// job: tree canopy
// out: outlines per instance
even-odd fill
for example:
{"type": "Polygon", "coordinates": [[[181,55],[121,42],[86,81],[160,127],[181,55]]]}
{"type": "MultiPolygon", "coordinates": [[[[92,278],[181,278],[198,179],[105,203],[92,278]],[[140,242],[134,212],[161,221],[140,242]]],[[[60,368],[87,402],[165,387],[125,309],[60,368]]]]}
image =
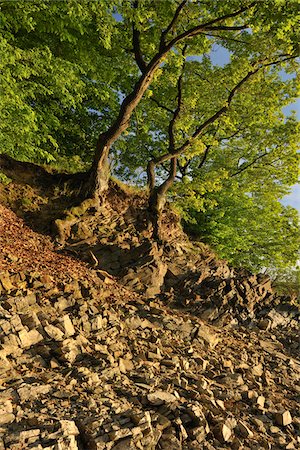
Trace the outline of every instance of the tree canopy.
{"type": "Polygon", "coordinates": [[[91,161],[98,134],[109,126],[119,106],[120,79],[124,78],[127,72],[127,60],[118,53],[118,64],[111,64],[116,58],[111,49],[111,37],[114,21],[109,1],[94,2],[71,0],[58,2],[46,1],[30,2],[21,0],[15,2],[1,1],[0,19],[1,33],[0,51],[1,79],[1,106],[0,129],[1,151],[21,159],[43,162],[48,162],[65,157],[74,157],[83,162],[91,161]]]}
{"type": "Polygon", "coordinates": [[[89,167],[89,194],[103,192],[107,185],[107,162],[108,158],[116,175],[135,184],[148,184],[150,209],[157,212],[161,210],[168,194],[190,229],[200,237],[214,245],[220,254],[233,262],[257,269],[269,264],[288,265],[295,261],[300,243],[298,217],[294,210],[282,207],[279,201],[299,178],[299,127],[295,115],[286,116],[282,109],[294,101],[299,91],[299,10],[297,0],[240,1],[144,0],[99,1],[77,0],[28,2],[20,0],[14,2],[0,1],[0,37],[1,92],[0,133],[1,151],[18,158],[37,162],[66,161],[75,168],[89,167]],[[226,64],[217,64],[213,56],[217,48],[227,56],[226,64]]]}

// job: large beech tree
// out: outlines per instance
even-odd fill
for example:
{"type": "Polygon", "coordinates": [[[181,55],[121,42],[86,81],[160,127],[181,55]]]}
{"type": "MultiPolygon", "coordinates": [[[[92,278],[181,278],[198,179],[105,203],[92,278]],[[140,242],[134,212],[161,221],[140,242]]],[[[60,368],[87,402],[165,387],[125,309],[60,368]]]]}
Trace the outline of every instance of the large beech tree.
{"type": "Polygon", "coordinates": [[[0,4],[1,34],[0,49],[1,55],[3,105],[0,126],[1,151],[25,159],[48,160],[77,155],[83,161],[91,164],[86,176],[85,195],[94,197],[100,204],[108,185],[109,163],[113,158],[116,171],[124,177],[146,176],[149,190],[149,207],[156,221],[169,191],[186,217],[195,217],[195,211],[217,203],[217,192],[223,188],[230,189],[229,178],[241,179],[247,170],[258,169],[263,184],[267,179],[273,180],[272,189],[282,186],[279,196],[298,178],[297,141],[297,122],[292,118],[286,120],[281,109],[297,97],[297,79],[299,47],[299,9],[297,0],[238,1],[234,0],[199,1],[187,0],[139,0],[101,1],[77,0],[28,2],[23,0],[13,2],[1,0],[0,4]],[[219,47],[229,56],[226,64],[221,66],[214,63],[212,53],[219,47]]]}
{"type": "Polygon", "coordinates": [[[106,167],[109,154],[114,143],[130,125],[131,117],[151,85],[158,90],[165,73],[181,65],[176,84],[177,91],[175,108],[168,126],[168,148],[158,156],[151,159],[148,164],[148,184],[150,192],[150,207],[155,212],[160,211],[163,206],[165,194],[175,179],[177,170],[177,160],[193,146],[210,127],[217,125],[219,120],[229,111],[236,97],[247,83],[260,72],[270,70],[275,66],[281,66],[295,59],[297,55],[296,16],[296,2],[245,2],[241,6],[240,2],[191,2],[184,0],[180,2],[151,2],[145,1],[121,2],[120,12],[124,22],[132,26],[132,45],[135,61],[139,69],[138,77],[131,91],[122,101],[117,118],[105,132],[101,133],[97,141],[97,148],[91,172],[91,193],[98,196],[106,190],[108,177],[106,167]],[[207,53],[214,39],[219,39],[223,42],[234,42],[230,49],[232,54],[232,62],[229,66],[230,79],[219,95],[212,111],[208,110],[180,140],[176,134],[176,121],[180,118],[183,101],[182,86],[185,62],[188,54],[200,56],[207,53]],[[160,186],[155,186],[155,167],[170,160],[169,174],[160,186]]]}

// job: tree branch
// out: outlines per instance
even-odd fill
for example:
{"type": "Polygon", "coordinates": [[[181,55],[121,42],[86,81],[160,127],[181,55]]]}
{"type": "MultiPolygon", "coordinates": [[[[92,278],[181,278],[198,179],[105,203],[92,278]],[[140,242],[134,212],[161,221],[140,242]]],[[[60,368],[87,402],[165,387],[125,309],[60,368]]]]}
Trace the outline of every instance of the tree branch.
{"type": "MultiPolygon", "coordinates": [[[[247,28],[247,25],[235,26],[215,25],[227,19],[239,16],[244,12],[255,6],[258,2],[257,0],[238,10],[192,28],[178,35],[168,43],[163,43],[146,67],[130,93],[123,101],[120,107],[119,113],[113,124],[104,132],[99,135],[97,142],[97,149],[90,172],[91,186],[91,192],[101,191],[105,189],[107,185],[107,177],[103,177],[103,184],[100,178],[103,171],[104,163],[107,159],[112,145],[127,128],[129,125],[133,112],[140,102],[165,58],[175,45],[185,39],[197,35],[204,31],[221,30],[239,30],[247,28]],[[95,191],[95,180],[97,187],[95,191]],[[99,185],[103,185],[102,189],[99,185]]],[[[248,74],[231,92],[226,105],[205,121],[183,145],[173,153],[169,153],[161,156],[154,164],[159,164],[178,156],[185,151],[192,141],[198,137],[208,126],[216,121],[228,108],[235,93],[247,79],[259,69],[257,69],[248,74]]],[[[169,27],[173,26],[186,2],[181,2],[181,8],[177,14],[175,13],[169,27]]],[[[290,56],[284,60],[278,60],[281,62],[294,58],[290,56]]],[[[140,62],[142,68],[144,64],[140,62]]],[[[276,64],[274,62],[267,65],[276,64]]]]}
{"type": "Polygon", "coordinates": [[[193,141],[210,125],[213,123],[227,111],[235,95],[239,90],[248,80],[252,76],[260,70],[260,67],[252,70],[248,72],[246,76],[242,79],[240,81],[230,92],[225,105],[198,127],[192,135],[191,138],[186,141],[178,150],[180,153],[184,152],[186,148],[190,146],[193,141]]]}
{"type": "MultiPolygon", "coordinates": [[[[177,82],[177,105],[175,111],[172,111],[172,117],[169,123],[168,129],[169,143],[168,152],[172,154],[175,152],[175,140],[174,129],[176,121],[178,118],[181,110],[182,104],[182,82],[186,63],[185,58],[177,82]]],[[[168,186],[166,190],[170,187],[174,180],[176,175],[177,161],[177,157],[171,159],[171,166],[168,179],[158,188],[158,191],[162,190],[163,193],[165,184],[168,186]],[[175,175],[172,174],[175,169],[175,175]]],[[[155,158],[151,158],[153,159],[148,163],[147,173],[148,179],[148,186],[152,191],[155,186],[155,171],[156,165],[155,158]]],[[[185,56],[187,45],[185,45],[182,51],[182,55],[185,56]]]]}
{"type": "Polygon", "coordinates": [[[240,39],[225,37],[227,36],[223,36],[213,33],[215,34],[207,33],[204,32],[200,34],[203,34],[209,37],[214,37],[228,41],[231,41],[241,43],[247,45],[249,45],[250,44],[246,41],[240,39]]]}
{"type": "Polygon", "coordinates": [[[170,159],[175,156],[178,156],[184,153],[189,146],[202,134],[207,127],[213,123],[220,117],[228,110],[233,99],[235,95],[239,90],[248,80],[252,76],[260,70],[261,66],[248,72],[246,76],[242,79],[240,81],[230,92],[225,105],[198,127],[189,139],[186,140],[175,152],[171,153],[169,152],[153,161],[154,165],[160,164],[170,159]]]}
{"type": "Polygon", "coordinates": [[[153,159],[152,158],[149,162],[148,161],[146,173],[147,171],[147,184],[150,192],[154,192],[153,191],[155,187],[155,164],[153,159]]]}
{"type": "Polygon", "coordinates": [[[220,141],[232,139],[234,137],[238,135],[238,134],[246,129],[246,127],[242,128],[240,128],[233,133],[232,135],[224,137],[219,137],[218,140],[220,141]]]}
{"type": "Polygon", "coordinates": [[[209,150],[211,146],[212,145],[208,145],[207,147],[206,145],[205,151],[203,155],[202,159],[199,164],[198,167],[198,169],[201,169],[205,163],[208,155],[209,150]]]}
{"type": "Polygon", "coordinates": [[[188,161],[184,164],[182,166],[179,160],[178,163],[178,168],[180,172],[182,177],[184,177],[186,175],[186,171],[189,165],[190,161],[188,161]]]}
{"type": "MultiPolygon", "coordinates": [[[[134,23],[132,23],[132,41],[135,58],[137,64],[142,73],[145,73],[146,69],[147,66],[145,62],[141,51],[140,40],[140,32],[136,27],[134,23]]],[[[138,2],[137,0],[133,3],[133,6],[136,10],[138,7],[138,2]]]]}
{"type": "Polygon", "coordinates": [[[264,67],[267,67],[273,65],[280,64],[280,63],[295,59],[299,57],[299,55],[290,55],[285,54],[281,55],[278,55],[284,57],[285,55],[285,58],[281,59],[279,59],[275,61],[268,63],[264,64],[263,68],[264,67]]]}
{"type": "Polygon", "coordinates": [[[160,50],[162,50],[166,45],[166,37],[168,33],[172,30],[175,25],[182,10],[187,2],[187,0],[183,0],[178,6],[172,19],[167,28],[162,32],[160,40],[160,50]]]}
{"type": "MultiPolygon", "coordinates": [[[[182,66],[180,75],[177,82],[177,105],[172,118],[170,122],[169,123],[168,131],[169,137],[169,152],[174,153],[175,149],[175,144],[174,129],[177,118],[178,119],[182,106],[182,83],[186,62],[184,59],[184,62],[182,66]]],[[[182,52],[183,56],[185,56],[185,54],[187,46],[185,45],[182,52]]]]}
{"type": "MultiPolygon", "coordinates": [[[[111,146],[115,141],[128,127],[133,112],[141,100],[145,92],[148,88],[161,64],[168,53],[174,45],[186,38],[199,34],[201,31],[208,30],[211,25],[219,22],[228,18],[235,17],[254,6],[256,3],[255,1],[246,7],[244,7],[233,13],[225,15],[198,26],[178,35],[171,41],[163,47],[159,49],[152,59],[147,65],[145,70],[135,85],[132,91],[123,101],[120,107],[118,116],[113,124],[103,133],[98,137],[97,146],[97,151],[94,159],[91,174],[96,170],[103,155],[107,156],[111,146]]],[[[235,27],[222,27],[222,29],[232,29],[235,27]]]]}
{"type": "Polygon", "coordinates": [[[154,97],[150,97],[150,100],[157,104],[157,106],[158,106],[163,109],[172,114],[174,114],[174,111],[170,108],[169,108],[161,103],[154,97]]]}
{"type": "Polygon", "coordinates": [[[168,177],[159,187],[157,191],[158,194],[162,196],[167,192],[172,185],[175,179],[177,170],[177,157],[173,157],[171,160],[170,164],[171,164],[168,177]]]}
{"type": "Polygon", "coordinates": [[[257,157],[251,162],[242,167],[234,173],[229,176],[232,177],[233,177],[238,175],[246,170],[253,165],[259,160],[270,153],[266,152],[257,157]]]}
{"type": "Polygon", "coordinates": [[[227,19],[235,17],[250,9],[257,4],[257,1],[254,1],[247,6],[240,9],[234,12],[209,21],[209,22],[204,23],[192,28],[192,29],[186,31],[177,36],[172,40],[171,40],[167,46],[171,48],[177,43],[183,39],[192,37],[206,30],[209,31],[218,30],[222,31],[223,30],[234,30],[236,31],[246,29],[249,25],[233,26],[226,26],[224,25],[214,26],[214,24],[221,22],[227,19]]]}

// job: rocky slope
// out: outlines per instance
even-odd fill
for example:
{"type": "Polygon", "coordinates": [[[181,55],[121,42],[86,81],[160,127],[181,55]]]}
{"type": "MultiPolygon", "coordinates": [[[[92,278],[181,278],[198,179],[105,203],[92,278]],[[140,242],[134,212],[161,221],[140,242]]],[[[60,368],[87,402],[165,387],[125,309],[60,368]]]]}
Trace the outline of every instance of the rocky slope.
{"type": "Polygon", "coordinates": [[[267,278],[232,269],[223,261],[219,261],[204,245],[191,246],[172,218],[164,217],[167,244],[163,250],[150,240],[146,227],[139,231],[135,224],[143,222],[143,210],[130,206],[139,201],[135,196],[135,201],[119,203],[119,209],[106,206],[97,221],[89,215],[84,222],[73,218],[65,248],[57,250],[49,238],[35,233],[8,209],[0,206],[0,407],[0,449],[46,449],[50,450],[129,449],[300,449],[300,352],[299,308],[286,299],[276,297],[267,278]]]}

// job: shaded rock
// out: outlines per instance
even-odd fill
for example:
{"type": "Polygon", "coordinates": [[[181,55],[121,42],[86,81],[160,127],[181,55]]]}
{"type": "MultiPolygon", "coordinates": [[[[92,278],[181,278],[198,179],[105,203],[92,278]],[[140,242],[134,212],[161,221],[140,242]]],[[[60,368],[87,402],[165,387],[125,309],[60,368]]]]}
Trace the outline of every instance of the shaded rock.
{"type": "Polygon", "coordinates": [[[240,420],[239,422],[238,420],[238,428],[240,432],[243,437],[249,439],[253,438],[254,434],[253,433],[250,429],[248,425],[244,422],[240,420]]]}
{"type": "Polygon", "coordinates": [[[44,329],[49,337],[57,341],[62,341],[64,337],[64,333],[58,328],[51,324],[44,327],[44,329]]]}
{"type": "Polygon", "coordinates": [[[287,411],[285,411],[278,413],[275,414],[275,420],[278,425],[282,426],[286,426],[292,423],[292,417],[289,411],[285,410],[287,411]]]}
{"type": "Polygon", "coordinates": [[[159,441],[160,446],[162,450],[182,450],[182,445],[181,443],[174,435],[170,434],[164,434],[160,440],[159,441]]]}
{"type": "MultiPolygon", "coordinates": [[[[98,450],[157,449],[212,450],[220,448],[246,449],[298,447],[300,426],[298,407],[300,391],[297,383],[300,375],[299,352],[298,310],[287,303],[284,307],[278,303],[266,278],[231,268],[223,261],[218,261],[210,251],[195,246],[192,253],[190,243],[174,242],[174,236],[163,246],[152,245],[146,230],[142,239],[134,228],[130,212],[122,223],[117,211],[109,211],[104,204],[87,225],[88,235],[95,225],[98,231],[88,245],[95,245],[92,251],[98,261],[97,271],[85,268],[73,277],[74,261],[66,260],[63,252],[50,255],[55,259],[55,266],[46,261],[50,273],[59,264],[71,264],[72,274],[67,280],[58,271],[50,278],[33,270],[16,273],[9,268],[7,273],[13,289],[6,291],[0,281],[0,413],[3,448],[13,450],[27,449],[72,450],[93,448],[98,450]],[[164,293],[150,300],[144,294],[153,284],[158,293],[163,287],[164,293]],[[120,275],[132,290],[120,286],[112,275],[120,275]],[[277,423],[273,414],[280,405],[286,409],[277,423]],[[278,326],[270,327],[277,314],[284,318],[278,326]],[[118,237],[106,233],[112,221],[118,237]],[[293,411],[293,421],[283,415],[287,411],[293,411]],[[100,268],[102,255],[107,269],[100,268]],[[164,277],[165,265],[170,268],[164,277]]],[[[84,243],[68,249],[85,248],[86,255],[91,249],[84,243]]],[[[75,230],[75,224],[71,226],[70,241],[75,230]]]]}
{"type": "Polygon", "coordinates": [[[225,443],[229,441],[232,435],[232,431],[231,430],[228,426],[223,423],[218,423],[212,430],[212,431],[214,435],[221,443],[225,443]]]}

